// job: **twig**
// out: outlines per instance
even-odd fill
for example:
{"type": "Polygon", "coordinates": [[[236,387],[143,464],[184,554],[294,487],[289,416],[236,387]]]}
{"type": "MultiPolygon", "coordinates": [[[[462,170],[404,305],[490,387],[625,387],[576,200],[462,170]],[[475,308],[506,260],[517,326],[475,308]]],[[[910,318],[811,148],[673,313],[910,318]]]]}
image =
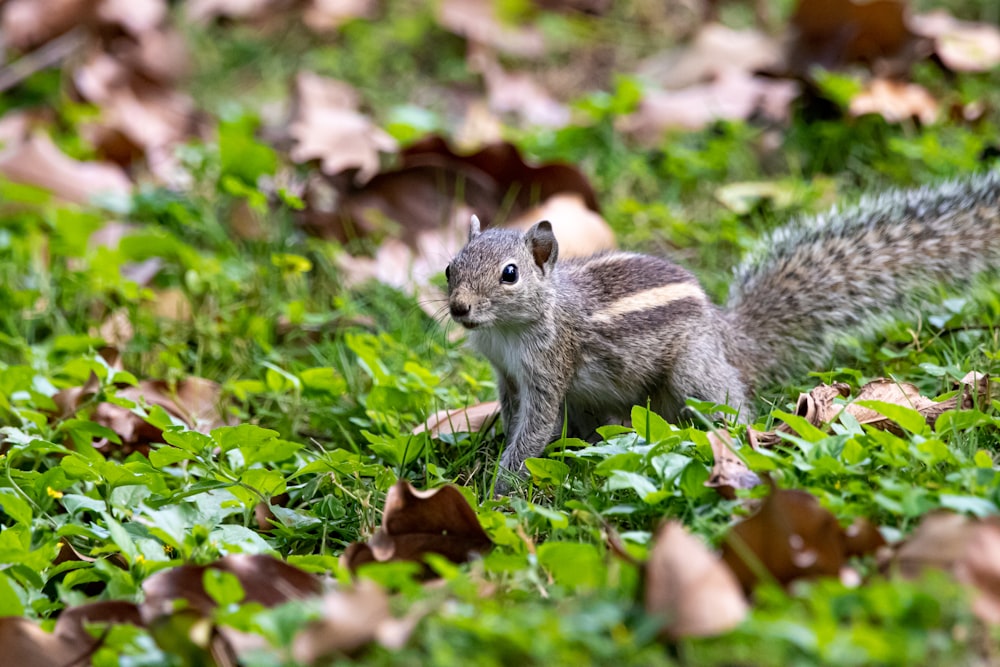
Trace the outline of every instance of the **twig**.
{"type": "Polygon", "coordinates": [[[76,27],[6,66],[0,69],[0,92],[6,91],[38,72],[55,65],[73,53],[82,43],[85,35],[82,28],[76,27]]]}

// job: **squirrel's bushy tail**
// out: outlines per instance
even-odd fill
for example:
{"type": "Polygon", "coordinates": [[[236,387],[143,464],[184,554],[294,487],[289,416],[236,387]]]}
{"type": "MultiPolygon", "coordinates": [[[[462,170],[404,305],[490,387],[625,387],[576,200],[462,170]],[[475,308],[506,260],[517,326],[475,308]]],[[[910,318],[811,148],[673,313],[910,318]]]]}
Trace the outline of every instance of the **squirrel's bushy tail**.
{"type": "Polygon", "coordinates": [[[728,347],[732,362],[744,371],[744,376],[763,383],[779,379],[805,361],[825,362],[839,333],[861,333],[885,316],[912,305],[939,285],[962,286],[977,276],[1000,270],[1000,172],[994,172],[914,190],[894,191],[863,199],[857,206],[784,225],[764,240],[760,250],[746,259],[736,273],[725,315],[730,321],[728,347]]]}

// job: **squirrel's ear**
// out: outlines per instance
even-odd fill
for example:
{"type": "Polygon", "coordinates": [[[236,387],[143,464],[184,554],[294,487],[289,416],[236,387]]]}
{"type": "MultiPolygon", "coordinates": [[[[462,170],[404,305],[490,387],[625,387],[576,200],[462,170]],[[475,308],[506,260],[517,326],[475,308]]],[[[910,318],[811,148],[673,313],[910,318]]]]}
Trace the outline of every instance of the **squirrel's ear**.
{"type": "Polygon", "coordinates": [[[469,234],[469,240],[470,242],[481,233],[481,228],[480,221],[477,215],[473,214],[471,218],[469,234]]]}
{"type": "Polygon", "coordinates": [[[526,243],[538,267],[542,269],[544,273],[548,273],[555,264],[558,254],[558,244],[549,221],[543,220],[532,226],[525,235],[526,243]]]}

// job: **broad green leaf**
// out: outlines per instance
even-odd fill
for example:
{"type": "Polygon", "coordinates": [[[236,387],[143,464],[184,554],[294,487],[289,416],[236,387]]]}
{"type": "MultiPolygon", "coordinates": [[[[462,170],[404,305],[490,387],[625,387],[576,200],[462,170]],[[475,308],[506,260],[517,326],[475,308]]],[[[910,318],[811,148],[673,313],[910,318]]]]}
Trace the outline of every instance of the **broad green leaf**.
{"type": "Polygon", "coordinates": [[[675,429],[659,415],[641,406],[634,406],[631,411],[631,417],[632,425],[636,432],[648,443],[654,443],[665,439],[671,435],[675,429]]]}
{"type": "Polygon", "coordinates": [[[9,578],[0,570],[0,618],[7,616],[24,616],[24,607],[18,594],[9,578]]]}
{"type": "Polygon", "coordinates": [[[113,541],[127,558],[130,563],[134,562],[139,553],[132,538],[122,525],[109,514],[102,511],[101,515],[110,534],[113,541]]]}
{"type": "Polygon", "coordinates": [[[195,454],[187,450],[169,445],[163,445],[153,450],[149,454],[149,459],[152,465],[157,468],[162,468],[170,466],[184,460],[188,460],[196,458],[195,454]]]}
{"type": "Polygon", "coordinates": [[[894,422],[910,433],[923,435],[928,433],[929,429],[926,419],[920,412],[909,407],[883,401],[871,400],[858,400],[855,404],[871,409],[894,422]]]}
{"type": "Polygon", "coordinates": [[[237,576],[229,572],[210,567],[205,569],[203,573],[203,584],[205,591],[215,602],[220,607],[224,607],[241,602],[245,596],[245,591],[237,576]]]}
{"type": "Polygon", "coordinates": [[[942,493],[939,497],[941,506],[954,511],[971,514],[980,517],[994,516],[1000,513],[1000,509],[989,499],[974,496],[946,494],[942,493]]]}
{"type": "Polygon", "coordinates": [[[525,465],[527,469],[531,474],[534,481],[538,484],[547,486],[554,485],[561,485],[568,477],[570,470],[569,466],[563,462],[553,459],[530,458],[525,461],[525,465]]]}
{"type": "Polygon", "coordinates": [[[252,424],[242,424],[237,426],[225,426],[214,429],[211,434],[212,438],[216,441],[223,452],[238,448],[243,449],[252,449],[278,437],[278,432],[270,429],[266,429],[252,424]]]}
{"type": "Polygon", "coordinates": [[[568,588],[590,590],[598,588],[604,581],[606,571],[602,556],[597,547],[589,543],[549,541],[538,546],[537,550],[539,564],[549,572],[557,583],[568,588]]]}
{"type": "Polygon", "coordinates": [[[772,414],[783,421],[797,433],[800,438],[813,444],[830,436],[816,427],[804,418],[798,415],[784,412],[776,409],[772,414]]]}
{"type": "Polygon", "coordinates": [[[32,518],[32,513],[31,506],[22,498],[16,494],[13,490],[7,489],[0,489],[0,505],[5,513],[17,523],[23,524],[30,527],[32,518]]]}

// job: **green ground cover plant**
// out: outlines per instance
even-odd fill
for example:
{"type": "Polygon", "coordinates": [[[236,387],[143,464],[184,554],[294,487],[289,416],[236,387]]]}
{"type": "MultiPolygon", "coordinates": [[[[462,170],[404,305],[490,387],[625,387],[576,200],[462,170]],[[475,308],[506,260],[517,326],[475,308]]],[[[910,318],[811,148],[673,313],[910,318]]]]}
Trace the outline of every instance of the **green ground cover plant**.
{"type": "MultiPolygon", "coordinates": [[[[188,87],[211,130],[173,145],[181,185],[141,179],[127,193],[76,202],[19,178],[0,177],[0,649],[23,649],[28,665],[69,665],[83,653],[95,665],[568,665],[986,665],[998,661],[998,632],[973,601],[999,595],[995,583],[969,586],[934,568],[913,578],[894,576],[874,552],[850,561],[851,576],[761,584],[742,624],[713,637],[662,638],[663,620],[644,611],[645,561],[660,523],[676,520],[712,550],[768,493],[767,484],[726,496],[707,485],[716,457],[705,424],[669,424],[637,405],[631,427],[604,426],[598,443],[561,439],[528,466],[532,476],[516,494],[497,500],[491,492],[504,439],[500,426],[474,433],[413,432],[435,411],[479,404],[496,396],[489,365],[466,350],[440,301],[373,281],[354,284],[340,259],[347,251],[371,255],[400,228],[389,223],[362,239],[327,239],[304,233],[299,214],[313,205],[286,177],[319,172],[316,164],[292,166],[269,133],[268,105],[288,95],[288,78],[305,68],[355,85],[374,124],[403,144],[455,128],[452,90],[465,94],[480,83],[466,63],[466,40],[442,26],[431,7],[392,2],[375,19],[352,18],[332,37],[319,37],[300,27],[178,23],[193,55],[188,87]],[[368,540],[383,521],[386,496],[400,479],[421,490],[456,484],[492,543],[492,550],[471,562],[381,563],[352,572],[340,557],[351,544],[368,540]],[[274,556],[323,580],[322,589],[349,590],[353,579],[378,584],[364,604],[386,600],[376,616],[411,624],[400,642],[367,640],[314,655],[300,633],[310,622],[339,618],[331,601],[309,596],[276,604],[261,596],[263,566],[184,570],[241,554],[274,556]],[[144,618],[92,628],[83,640],[57,625],[76,606],[116,602],[143,604],[144,618]],[[166,611],[152,617],[150,580],[173,572],[166,611]],[[237,233],[234,219],[264,221],[256,234],[237,233]],[[96,234],[114,234],[116,242],[95,243],[96,234]]],[[[915,64],[912,79],[933,92],[943,109],[983,108],[975,119],[926,123],[847,113],[850,96],[865,76],[849,69],[819,74],[782,125],[751,118],[714,121],[701,129],[667,131],[652,145],[640,145],[621,128],[644,96],[643,82],[629,69],[660,29],[635,20],[647,3],[621,3],[602,17],[542,12],[531,3],[500,2],[498,11],[512,21],[538,18],[554,46],[553,62],[571,62],[575,40],[603,48],[639,30],[604,87],[568,96],[575,122],[553,129],[510,122],[503,134],[533,163],[570,162],[590,181],[619,246],[666,255],[694,271],[716,300],[724,298],[733,266],[767,229],[886,187],[920,185],[996,166],[1000,68],[955,73],[931,61],[915,64]],[[767,182],[770,190],[754,189],[735,206],[727,186],[767,182]]],[[[992,521],[1000,512],[1000,403],[988,400],[971,410],[949,412],[933,426],[910,419],[898,434],[840,420],[828,431],[802,431],[770,449],[739,450],[747,467],[782,488],[808,491],[844,528],[863,517],[894,545],[940,509],[992,521]]],[[[755,426],[768,430],[793,411],[798,394],[822,382],[845,382],[854,390],[877,376],[913,384],[926,396],[945,399],[957,394],[954,383],[972,370],[995,375],[1000,367],[1000,292],[994,281],[936,300],[911,318],[888,323],[875,338],[848,338],[817,372],[764,391],[755,426]]],[[[66,156],[90,162],[100,151],[81,130],[100,108],[67,92],[68,63],[21,79],[0,101],[4,113],[44,108],[46,133],[66,156]]],[[[989,2],[947,5],[968,20],[997,21],[989,2]]],[[[722,19],[740,28],[754,22],[749,6],[724,5],[722,19]]]]}

